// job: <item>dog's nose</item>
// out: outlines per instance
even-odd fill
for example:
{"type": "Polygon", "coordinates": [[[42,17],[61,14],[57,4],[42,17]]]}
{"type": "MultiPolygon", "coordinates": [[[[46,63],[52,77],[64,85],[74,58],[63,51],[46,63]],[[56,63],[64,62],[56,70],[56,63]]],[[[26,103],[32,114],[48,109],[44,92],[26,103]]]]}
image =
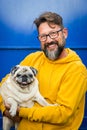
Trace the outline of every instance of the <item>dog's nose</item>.
{"type": "Polygon", "coordinates": [[[27,77],[28,76],[24,75],[22,77],[22,82],[26,82],[27,81],[27,77]]]}

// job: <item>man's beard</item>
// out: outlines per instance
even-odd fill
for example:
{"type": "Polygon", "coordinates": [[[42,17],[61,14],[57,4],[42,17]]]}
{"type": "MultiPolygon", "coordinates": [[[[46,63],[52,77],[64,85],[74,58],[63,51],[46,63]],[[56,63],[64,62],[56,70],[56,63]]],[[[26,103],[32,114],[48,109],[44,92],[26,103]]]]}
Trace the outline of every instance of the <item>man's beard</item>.
{"type": "Polygon", "coordinates": [[[43,51],[47,58],[48,56],[48,59],[53,60],[54,60],[58,59],[62,52],[64,48],[65,44],[65,40],[63,38],[63,44],[61,46],[58,41],[53,41],[49,43],[44,44],[44,48],[43,51]],[[56,49],[52,50],[49,50],[46,48],[50,46],[48,45],[52,45],[55,44],[57,45],[56,49]]]}

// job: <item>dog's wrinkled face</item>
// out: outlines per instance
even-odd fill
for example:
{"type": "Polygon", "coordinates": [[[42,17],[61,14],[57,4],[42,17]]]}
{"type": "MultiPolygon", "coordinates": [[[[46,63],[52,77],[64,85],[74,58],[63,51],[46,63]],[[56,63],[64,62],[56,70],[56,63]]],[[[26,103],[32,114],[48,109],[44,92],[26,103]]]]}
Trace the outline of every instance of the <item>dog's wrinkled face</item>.
{"type": "Polygon", "coordinates": [[[16,65],[16,66],[12,68],[11,72],[11,76],[13,80],[23,88],[27,86],[25,85],[28,85],[32,83],[35,79],[36,73],[37,75],[37,70],[36,69],[32,67],[24,66],[16,65]]]}

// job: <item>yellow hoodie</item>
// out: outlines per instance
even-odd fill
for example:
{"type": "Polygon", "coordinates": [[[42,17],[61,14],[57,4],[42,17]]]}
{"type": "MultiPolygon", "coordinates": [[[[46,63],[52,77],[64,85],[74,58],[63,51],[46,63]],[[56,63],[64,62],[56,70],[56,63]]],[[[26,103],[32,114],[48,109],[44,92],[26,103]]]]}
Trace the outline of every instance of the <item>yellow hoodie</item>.
{"type": "MultiPolygon", "coordinates": [[[[58,106],[49,106],[43,107],[36,103],[35,104],[32,108],[20,108],[19,116],[23,118],[19,125],[18,130],[78,130],[82,122],[84,114],[85,96],[87,84],[87,72],[86,68],[83,64],[81,60],[77,54],[73,51],[69,49],[66,49],[66,50],[68,54],[66,58],[55,60],[57,61],[52,61],[45,57],[44,53],[39,51],[31,54],[26,57],[20,64],[23,65],[31,66],[35,67],[38,71],[37,77],[39,81],[39,88],[41,93],[44,97],[49,103],[57,103],[60,105],[58,106]]],[[[1,108],[3,112],[4,108],[1,104],[1,108]]],[[[3,101],[0,98],[1,102],[3,101]]]]}

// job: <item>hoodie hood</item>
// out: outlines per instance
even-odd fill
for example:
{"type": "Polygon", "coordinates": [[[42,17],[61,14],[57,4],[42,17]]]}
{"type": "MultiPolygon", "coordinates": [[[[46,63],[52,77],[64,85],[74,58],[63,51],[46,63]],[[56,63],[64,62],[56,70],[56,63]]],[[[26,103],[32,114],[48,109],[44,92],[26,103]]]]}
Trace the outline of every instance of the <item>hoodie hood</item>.
{"type": "Polygon", "coordinates": [[[46,60],[51,63],[53,64],[58,63],[59,63],[63,64],[64,62],[64,64],[67,63],[75,61],[81,61],[80,57],[78,56],[80,55],[76,55],[78,54],[74,51],[68,48],[66,48],[65,51],[66,51],[68,55],[64,58],[59,59],[54,61],[48,59],[45,55],[44,53],[44,56],[45,60],[46,60]]]}

